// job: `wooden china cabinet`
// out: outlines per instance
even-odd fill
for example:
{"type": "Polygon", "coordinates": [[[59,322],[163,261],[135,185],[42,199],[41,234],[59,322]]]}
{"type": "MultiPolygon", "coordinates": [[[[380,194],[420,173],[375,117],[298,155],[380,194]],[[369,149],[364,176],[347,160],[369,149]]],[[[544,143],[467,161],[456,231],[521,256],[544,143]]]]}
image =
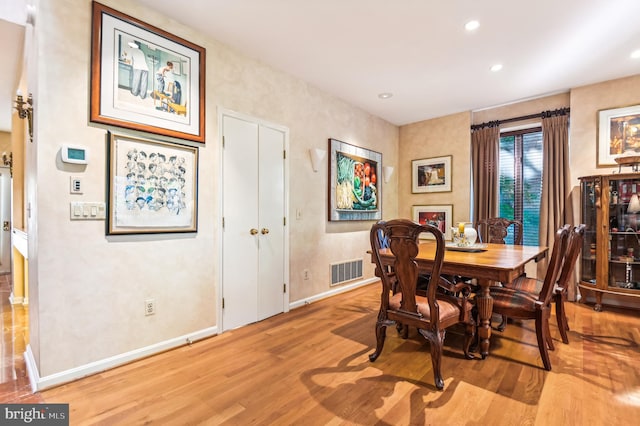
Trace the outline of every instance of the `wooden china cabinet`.
{"type": "Polygon", "coordinates": [[[587,225],[582,252],[580,288],[594,292],[596,300],[595,311],[602,311],[602,297],[609,294],[640,298],[640,201],[638,197],[640,193],[640,173],[622,173],[581,177],[581,199],[582,221],[587,225]]]}

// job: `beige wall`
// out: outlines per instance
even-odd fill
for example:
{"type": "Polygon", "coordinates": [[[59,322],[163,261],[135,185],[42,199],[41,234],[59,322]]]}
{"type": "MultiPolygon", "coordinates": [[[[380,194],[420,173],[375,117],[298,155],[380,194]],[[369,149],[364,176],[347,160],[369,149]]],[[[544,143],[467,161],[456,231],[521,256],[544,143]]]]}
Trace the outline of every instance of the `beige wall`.
{"type": "MultiPolygon", "coordinates": [[[[69,201],[105,201],[105,128],[88,123],[91,18],[90,0],[55,0],[40,2],[36,31],[38,55],[36,152],[37,158],[37,201],[33,211],[37,218],[37,263],[29,285],[39,293],[34,296],[39,339],[33,343],[41,376],[48,376],[216,326],[220,267],[220,195],[218,191],[220,155],[217,118],[218,108],[229,109],[290,128],[290,301],[294,302],[330,291],[329,263],[364,257],[365,277],[374,276],[366,251],[369,247],[368,231],[372,222],[327,223],[327,159],[317,174],[312,171],[308,151],[312,147],[327,148],[329,137],[382,152],[384,165],[397,166],[398,128],[290,76],[244,56],[222,44],[127,0],[114,0],[102,2],[206,48],[206,144],[200,148],[199,179],[199,221],[197,234],[105,237],[105,224],[101,221],[69,221],[69,201]],[[58,152],[62,142],[88,146],[91,158],[85,169],[61,164],[58,152]],[[83,177],[84,195],[69,195],[69,175],[83,177]],[[151,296],[156,299],[157,315],[144,317],[143,301],[151,296]],[[311,279],[303,282],[301,269],[310,269],[311,279]],[[295,209],[304,210],[301,220],[295,220],[295,209]]],[[[384,217],[397,216],[397,173],[382,190],[384,217]]]]}
{"type": "Polygon", "coordinates": [[[399,170],[398,174],[399,182],[399,200],[398,213],[401,217],[412,218],[412,206],[417,205],[453,205],[453,222],[469,221],[470,215],[469,187],[470,183],[470,114],[466,112],[406,125],[400,128],[399,170]],[[423,193],[412,194],[412,161],[422,159],[452,155],[452,192],[423,193]]]}

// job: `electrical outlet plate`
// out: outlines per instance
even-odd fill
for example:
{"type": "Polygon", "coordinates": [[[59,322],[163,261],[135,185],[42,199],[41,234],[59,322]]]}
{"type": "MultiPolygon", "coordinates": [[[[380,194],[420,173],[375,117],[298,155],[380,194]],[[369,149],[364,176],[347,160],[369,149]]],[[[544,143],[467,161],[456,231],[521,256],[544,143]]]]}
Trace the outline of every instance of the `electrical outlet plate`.
{"type": "Polygon", "coordinates": [[[155,303],[154,299],[146,299],[145,302],[145,316],[154,315],[155,313],[155,303]]]}

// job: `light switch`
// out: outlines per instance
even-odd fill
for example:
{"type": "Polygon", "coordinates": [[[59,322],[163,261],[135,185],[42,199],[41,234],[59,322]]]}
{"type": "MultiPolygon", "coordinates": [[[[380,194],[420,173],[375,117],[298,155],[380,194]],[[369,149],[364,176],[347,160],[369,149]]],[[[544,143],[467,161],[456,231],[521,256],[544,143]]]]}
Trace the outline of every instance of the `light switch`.
{"type": "Polygon", "coordinates": [[[70,220],[101,220],[106,218],[106,206],[104,202],[70,202],[70,220]]]}

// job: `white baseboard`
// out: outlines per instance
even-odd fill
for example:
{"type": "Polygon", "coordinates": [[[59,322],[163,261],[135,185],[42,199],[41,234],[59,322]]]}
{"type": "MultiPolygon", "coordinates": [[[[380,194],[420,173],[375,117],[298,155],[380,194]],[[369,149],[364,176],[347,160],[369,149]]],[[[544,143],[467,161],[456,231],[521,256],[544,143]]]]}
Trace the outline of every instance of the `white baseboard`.
{"type": "Polygon", "coordinates": [[[218,334],[217,326],[171,339],[138,349],[57,373],[44,377],[40,377],[35,359],[29,345],[24,355],[28,374],[33,392],[39,391],[53,387],[85,377],[94,374],[153,355],[172,349],[206,338],[214,336],[218,334]]]}
{"type": "Polygon", "coordinates": [[[14,297],[13,292],[12,292],[9,297],[9,300],[11,305],[24,304],[24,300],[26,300],[22,297],[14,297]]]}
{"type": "Polygon", "coordinates": [[[293,302],[289,304],[290,309],[294,309],[320,300],[342,293],[352,290],[356,288],[376,282],[378,282],[380,279],[376,277],[362,280],[346,285],[338,287],[333,288],[326,292],[293,302]]]}

